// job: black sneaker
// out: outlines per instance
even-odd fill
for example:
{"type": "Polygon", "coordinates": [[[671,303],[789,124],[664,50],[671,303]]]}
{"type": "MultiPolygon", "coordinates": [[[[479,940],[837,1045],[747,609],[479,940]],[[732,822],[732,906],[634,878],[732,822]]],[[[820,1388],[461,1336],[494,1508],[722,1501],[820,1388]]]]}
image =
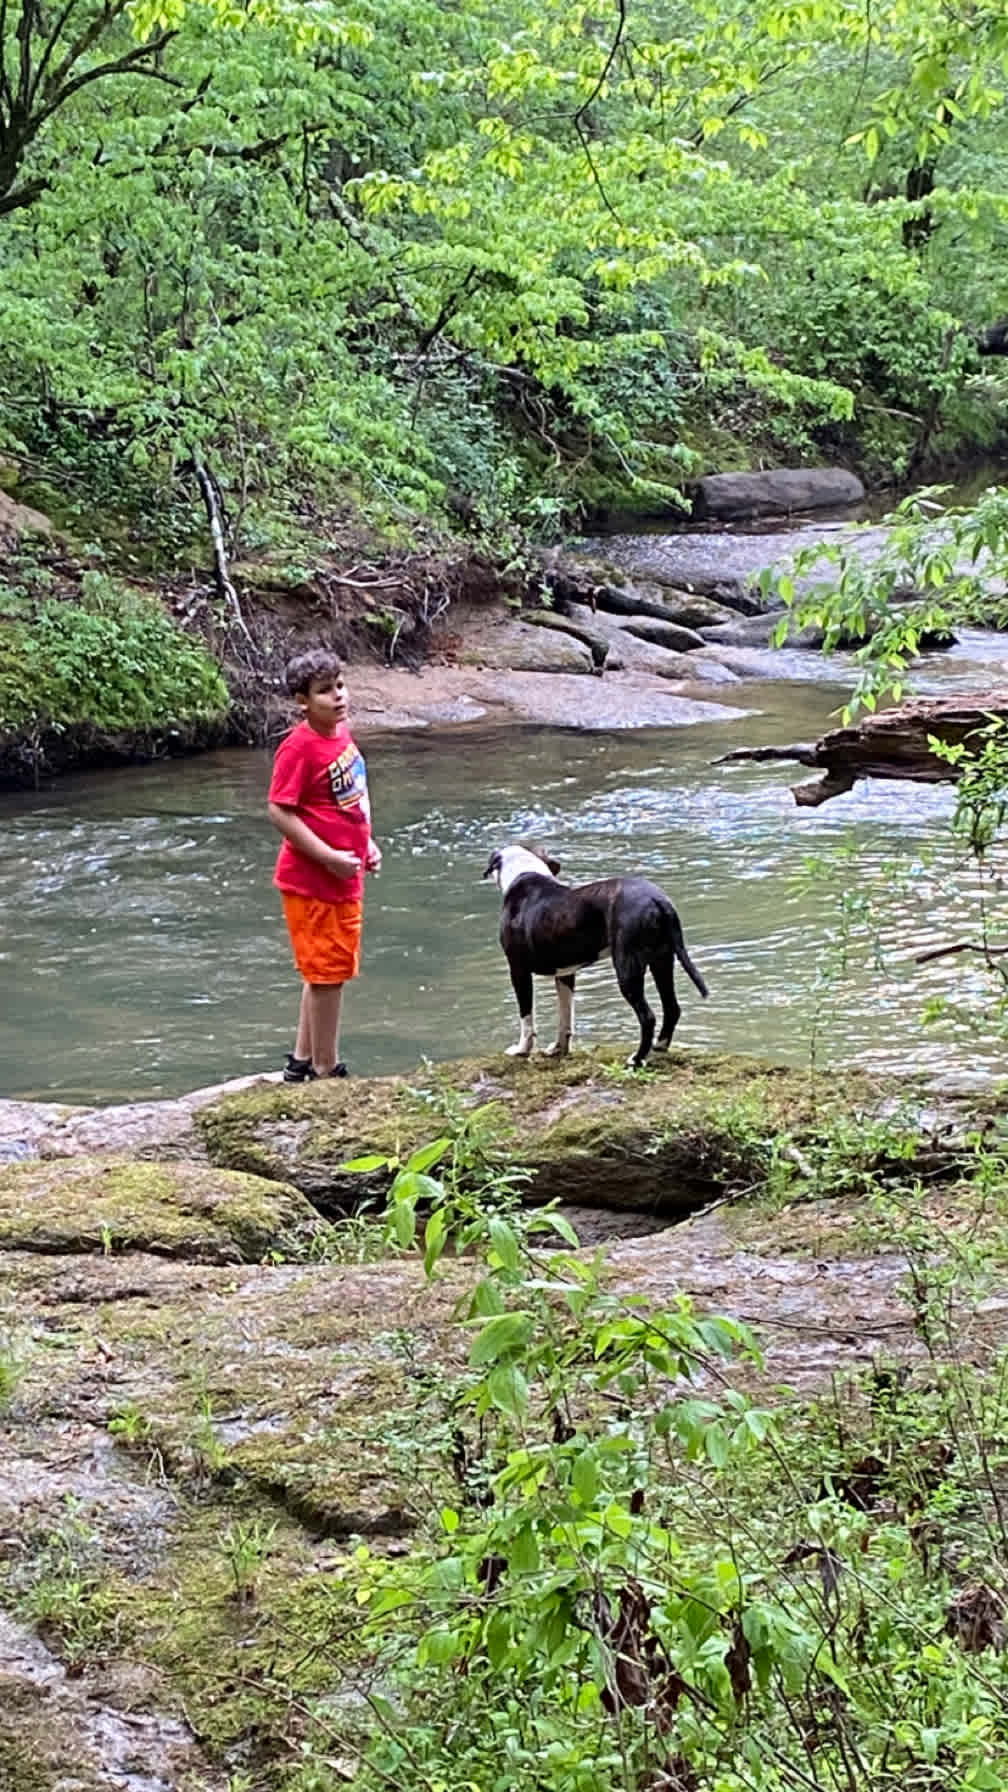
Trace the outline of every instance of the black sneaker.
{"type": "Polygon", "coordinates": [[[293,1053],[288,1053],[282,1079],[288,1083],[300,1083],[311,1079],[313,1075],[311,1058],[301,1059],[296,1057],[293,1053]]]}

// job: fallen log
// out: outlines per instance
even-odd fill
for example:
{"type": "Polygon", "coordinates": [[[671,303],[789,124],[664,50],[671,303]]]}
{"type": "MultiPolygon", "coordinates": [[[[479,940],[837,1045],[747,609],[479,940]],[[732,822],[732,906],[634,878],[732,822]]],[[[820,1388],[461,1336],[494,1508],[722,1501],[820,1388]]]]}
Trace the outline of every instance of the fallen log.
{"type": "Polygon", "coordinates": [[[947,745],[958,745],[981,733],[995,719],[1008,721],[1008,688],[1000,687],[986,691],[963,693],[947,698],[916,699],[868,716],[852,726],[832,730],[816,742],[737,749],[718,759],[717,764],[744,761],[789,761],[820,770],[821,778],[791,787],[796,802],[801,806],[814,807],[851,789],[860,778],[896,779],[929,783],[956,781],[962,769],[933,751],[932,739],[947,745]]]}

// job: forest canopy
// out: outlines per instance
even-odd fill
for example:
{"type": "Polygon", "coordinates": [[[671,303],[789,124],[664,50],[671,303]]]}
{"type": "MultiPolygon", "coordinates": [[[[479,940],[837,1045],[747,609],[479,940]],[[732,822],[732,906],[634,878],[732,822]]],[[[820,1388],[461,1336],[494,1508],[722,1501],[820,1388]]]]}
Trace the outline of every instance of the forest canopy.
{"type": "Polygon", "coordinates": [[[686,475],[706,465],[841,454],[887,480],[996,441],[1005,421],[998,324],[1008,304],[1007,18],[995,3],[960,14],[934,0],[858,10],[839,0],[572,5],[565,0],[360,0],[355,6],[66,0],[61,9],[23,0],[0,12],[0,368],[2,450],[85,506],[171,508],[205,459],[240,518],[280,513],[298,491],[338,494],[377,519],[459,516],[486,530],[515,519],[540,530],[617,490],[671,501],[686,475]]]}

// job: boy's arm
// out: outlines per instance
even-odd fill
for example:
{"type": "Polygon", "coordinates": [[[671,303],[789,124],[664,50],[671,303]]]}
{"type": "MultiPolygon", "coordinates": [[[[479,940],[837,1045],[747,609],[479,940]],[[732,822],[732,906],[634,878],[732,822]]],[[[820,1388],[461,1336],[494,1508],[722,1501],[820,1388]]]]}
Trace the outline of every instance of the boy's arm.
{"type": "Polygon", "coordinates": [[[354,853],[329,847],[307,824],[293,808],[271,801],[267,804],[270,820],[296,849],[319,864],[324,869],[336,877],[354,877],[361,870],[361,861],[354,853]]]}

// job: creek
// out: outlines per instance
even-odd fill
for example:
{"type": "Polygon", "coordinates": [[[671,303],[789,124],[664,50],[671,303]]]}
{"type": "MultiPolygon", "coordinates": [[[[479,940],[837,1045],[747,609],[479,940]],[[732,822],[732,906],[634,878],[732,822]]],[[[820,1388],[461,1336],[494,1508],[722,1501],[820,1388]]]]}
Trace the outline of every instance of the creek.
{"type": "MultiPolygon", "coordinates": [[[[712,763],[734,746],[813,737],[831,722],[849,666],[802,655],[806,681],[732,687],[730,701],[750,704],[747,714],[681,728],[608,734],[528,730],[364,737],[384,869],[367,893],[364,975],[346,1000],[344,1054],[357,1073],[404,1072],[422,1059],[498,1052],[518,1035],[514,1005],[497,935],[497,896],[480,877],[493,846],[525,834],[550,842],[573,881],[631,868],[645,870],[669,889],[683,917],[687,942],[712,991],[704,1004],[684,977],[678,1044],[737,1050],[794,1064],[815,1061],[963,1075],[999,1072],[1000,1053],[952,1023],[923,1027],[924,1002],[942,993],[977,1002],[981,973],[964,957],[916,968],[912,953],[930,942],[960,938],[976,923],[976,892],[949,841],[950,789],[872,782],[817,811],[798,810],[789,792],[795,768],[712,763]]],[[[290,1044],[298,991],[271,874],[277,841],[263,813],[270,759],[258,751],[227,751],[199,758],[68,778],[48,790],[0,796],[0,1095],[91,1104],[170,1094],[277,1067],[290,1044]]],[[[634,1039],[634,1023],[605,965],[580,976],[577,1030],[583,1042],[634,1039]]],[[[972,660],[1008,655],[1008,642],[972,640],[930,663],[933,688],[984,682],[972,660]]],[[[552,1037],[554,993],[539,987],[540,1042],[552,1037]]]]}

